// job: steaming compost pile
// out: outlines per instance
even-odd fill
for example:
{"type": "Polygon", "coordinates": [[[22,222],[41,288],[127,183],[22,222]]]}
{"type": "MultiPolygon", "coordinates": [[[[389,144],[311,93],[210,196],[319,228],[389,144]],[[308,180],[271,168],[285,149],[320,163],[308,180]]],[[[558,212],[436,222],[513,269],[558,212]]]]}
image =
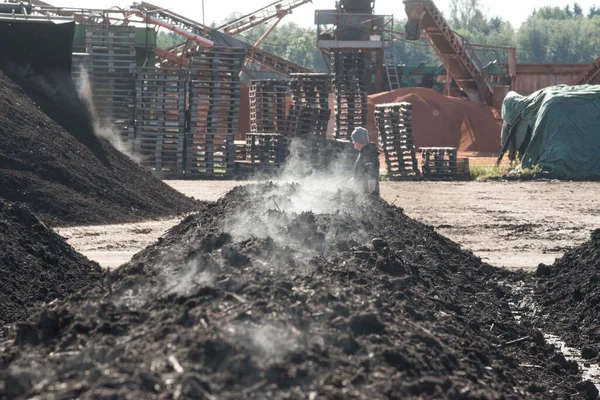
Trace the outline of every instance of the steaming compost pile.
{"type": "Polygon", "coordinates": [[[600,228],[592,233],[590,240],[575,249],[571,250],[566,253],[551,266],[541,264],[536,271],[537,281],[534,294],[541,311],[539,316],[534,317],[534,322],[555,334],[559,334],[572,346],[576,346],[583,349],[583,356],[587,359],[597,358],[600,350],[600,275],[600,228]]]}
{"type": "Polygon", "coordinates": [[[402,88],[393,91],[376,94],[369,96],[368,119],[368,127],[372,135],[376,135],[377,130],[374,117],[375,105],[399,102],[408,102],[412,104],[412,113],[414,133],[414,143],[416,147],[455,147],[461,152],[489,154],[500,152],[500,135],[502,127],[502,119],[496,110],[481,103],[445,96],[431,89],[423,88],[402,88]]]}
{"type": "Polygon", "coordinates": [[[430,228],[405,216],[402,210],[377,198],[362,198],[351,192],[337,190],[332,182],[316,182],[312,184],[252,185],[236,188],[216,203],[202,204],[197,214],[190,216],[111,275],[109,289],[96,288],[83,297],[72,298],[37,309],[30,320],[11,333],[11,341],[0,344],[0,398],[23,395],[40,398],[131,398],[262,399],[443,398],[590,398],[589,384],[579,383],[577,364],[568,362],[545,343],[542,335],[516,323],[504,298],[510,291],[499,283],[510,273],[485,264],[430,228]]]}
{"type": "MultiPolygon", "coordinates": [[[[76,95],[72,82],[63,86],[72,88],[71,93],[61,93],[51,99],[56,102],[45,109],[59,111],[70,110],[60,122],[71,130],[68,132],[42,111],[37,106],[19,87],[0,71],[0,198],[25,204],[45,222],[52,225],[99,224],[134,221],[187,212],[193,209],[195,202],[163,183],[103,140],[96,137],[89,119],[76,95]]],[[[45,101],[45,97],[40,96],[37,101],[45,101]]]]}
{"type": "Polygon", "coordinates": [[[75,251],[58,235],[44,225],[28,208],[18,204],[11,204],[0,200],[0,290],[0,337],[4,326],[27,316],[26,307],[38,302],[49,302],[102,282],[103,273],[100,267],[75,251]]]}

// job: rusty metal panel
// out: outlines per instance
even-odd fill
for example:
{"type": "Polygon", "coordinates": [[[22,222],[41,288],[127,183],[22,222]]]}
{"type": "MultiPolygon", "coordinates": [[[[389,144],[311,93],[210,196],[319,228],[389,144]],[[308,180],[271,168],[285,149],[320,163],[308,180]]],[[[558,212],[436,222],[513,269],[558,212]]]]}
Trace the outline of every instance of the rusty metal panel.
{"type": "Polygon", "coordinates": [[[523,95],[528,95],[536,91],[549,86],[564,84],[570,85],[574,80],[588,65],[586,64],[517,64],[517,76],[512,88],[516,92],[523,95]]]}
{"type": "Polygon", "coordinates": [[[518,74],[513,90],[523,95],[528,95],[536,91],[544,88],[550,86],[562,84],[571,84],[578,74],[518,74]]]}

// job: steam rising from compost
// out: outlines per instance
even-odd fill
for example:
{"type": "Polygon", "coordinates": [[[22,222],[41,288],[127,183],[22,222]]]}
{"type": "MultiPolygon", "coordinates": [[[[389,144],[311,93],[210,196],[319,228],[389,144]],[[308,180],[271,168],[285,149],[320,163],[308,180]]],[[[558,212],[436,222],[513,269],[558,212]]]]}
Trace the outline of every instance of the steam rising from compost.
{"type": "MultiPolygon", "coordinates": [[[[348,181],[351,173],[344,158],[329,160],[327,169],[318,169],[307,155],[309,150],[303,141],[295,140],[291,142],[290,155],[275,184],[245,186],[243,198],[247,203],[230,207],[230,213],[217,223],[219,231],[230,236],[233,247],[249,240],[261,240],[272,241],[274,247],[266,253],[253,255],[251,262],[255,267],[272,269],[281,274],[309,274],[314,268],[314,259],[326,257],[334,248],[335,239],[342,232],[350,241],[366,245],[372,239],[359,222],[349,226],[337,221],[344,219],[361,217],[347,214],[366,201],[348,181]]],[[[131,306],[138,307],[151,298],[167,296],[171,294],[188,295],[203,287],[215,287],[218,276],[234,266],[221,251],[221,247],[204,250],[200,238],[191,234],[179,247],[180,251],[156,255],[153,274],[154,285],[142,281],[120,293],[121,301],[131,306]]],[[[88,94],[84,78],[81,86],[82,96],[88,94]]]]}
{"type": "Polygon", "coordinates": [[[140,156],[136,155],[131,144],[126,144],[115,130],[111,122],[107,119],[99,115],[93,100],[93,93],[90,79],[88,71],[84,66],[80,66],[80,77],[75,82],[77,86],[78,95],[80,99],[86,106],[91,116],[93,124],[94,132],[97,137],[107,140],[110,144],[122,153],[126,155],[134,161],[138,163],[142,161],[140,156]]]}
{"type": "Polygon", "coordinates": [[[239,341],[254,355],[268,362],[278,362],[284,359],[286,355],[302,348],[304,335],[301,331],[291,325],[279,323],[277,324],[268,322],[261,324],[246,324],[240,323],[232,324],[224,329],[235,341],[239,341]]]}
{"type": "MultiPolygon", "coordinates": [[[[340,157],[331,161],[326,169],[315,168],[307,156],[310,150],[303,141],[295,139],[290,146],[290,154],[277,179],[279,184],[272,184],[266,194],[261,187],[249,187],[252,197],[261,200],[248,209],[242,209],[227,218],[223,230],[228,232],[238,241],[254,237],[263,238],[270,237],[283,246],[291,245],[297,253],[309,257],[321,254],[328,243],[329,232],[319,232],[313,219],[329,214],[345,213],[347,208],[344,202],[350,199],[359,203],[364,201],[353,184],[348,181],[352,172],[348,170],[347,161],[340,157]]],[[[365,231],[357,228],[348,232],[349,239],[365,243],[369,238],[365,231]]]]}

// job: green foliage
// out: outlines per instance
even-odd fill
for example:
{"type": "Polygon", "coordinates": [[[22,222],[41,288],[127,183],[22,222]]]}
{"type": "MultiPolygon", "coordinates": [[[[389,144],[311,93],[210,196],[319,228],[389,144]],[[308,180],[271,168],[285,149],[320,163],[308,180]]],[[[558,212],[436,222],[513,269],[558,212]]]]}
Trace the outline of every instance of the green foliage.
{"type": "MultiPolygon", "coordinates": [[[[589,63],[600,55],[600,35],[596,35],[600,28],[600,8],[593,6],[586,11],[577,3],[560,7],[543,7],[534,11],[520,28],[516,29],[507,21],[495,16],[487,16],[482,11],[481,0],[450,0],[450,15],[445,16],[455,32],[471,44],[480,44],[498,46],[516,46],[518,50],[518,61],[524,63],[589,63]]],[[[259,46],[267,51],[312,70],[319,72],[328,71],[322,55],[316,46],[316,27],[304,27],[288,21],[279,25],[259,46]]],[[[421,63],[435,65],[441,62],[426,40],[408,41],[400,37],[394,40],[390,49],[386,49],[386,63],[402,64],[415,66],[421,63]]],[[[508,60],[507,50],[497,49],[487,49],[471,46],[468,51],[476,55],[480,67],[494,61],[505,64],[508,60]]],[[[170,32],[160,31],[158,35],[158,46],[164,48],[169,48],[184,41],[180,36],[170,32]]],[[[262,37],[269,26],[259,26],[237,37],[243,41],[253,44],[262,37]]],[[[404,31],[406,19],[394,19],[393,30],[404,31]]],[[[233,20],[241,15],[234,12],[226,21],[233,20]]]]}
{"type": "Polygon", "coordinates": [[[541,166],[535,165],[531,168],[522,169],[517,168],[513,165],[502,165],[498,166],[494,165],[495,166],[473,166],[470,170],[471,179],[480,182],[485,181],[502,179],[519,180],[526,180],[538,178],[542,171],[541,166]]]}
{"type": "MultiPolygon", "coordinates": [[[[416,65],[423,63],[431,65],[439,64],[440,62],[435,53],[426,41],[409,41],[402,38],[396,38],[392,43],[391,51],[388,51],[388,62],[392,61],[394,64],[416,65]]],[[[393,30],[398,31],[403,31],[406,24],[406,19],[403,20],[393,19],[393,30]]]]}
{"type": "Polygon", "coordinates": [[[527,168],[516,171],[515,174],[518,177],[522,179],[533,178],[531,179],[538,177],[542,172],[542,168],[541,166],[536,164],[531,168],[527,168]]]}
{"type": "MultiPolygon", "coordinates": [[[[318,72],[327,72],[327,67],[323,57],[316,45],[316,28],[309,28],[301,27],[297,24],[292,22],[281,24],[264,39],[259,46],[260,47],[276,55],[302,66],[318,72]]],[[[268,26],[260,26],[237,37],[241,40],[254,45],[264,34],[268,30],[268,26]]]]}
{"type": "Polygon", "coordinates": [[[157,46],[164,49],[168,49],[185,41],[184,38],[174,33],[169,31],[164,31],[162,30],[158,32],[157,39],[157,46]]]}
{"type": "Polygon", "coordinates": [[[510,166],[486,166],[479,165],[470,167],[470,175],[472,180],[479,181],[483,181],[488,180],[492,178],[499,178],[506,175],[510,170],[510,166]]]}
{"type": "Polygon", "coordinates": [[[545,7],[538,10],[530,16],[518,32],[519,56],[519,61],[529,63],[588,63],[592,61],[599,55],[600,39],[596,33],[600,27],[600,11],[593,6],[585,16],[583,10],[576,2],[573,6],[566,6],[562,9],[558,7],[545,7]]]}

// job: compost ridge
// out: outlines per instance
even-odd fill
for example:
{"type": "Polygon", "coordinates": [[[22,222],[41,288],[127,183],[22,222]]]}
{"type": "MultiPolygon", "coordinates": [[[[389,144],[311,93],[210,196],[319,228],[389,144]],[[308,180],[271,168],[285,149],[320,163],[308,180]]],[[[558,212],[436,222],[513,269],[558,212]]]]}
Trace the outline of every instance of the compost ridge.
{"type": "MultiPolygon", "coordinates": [[[[68,131],[39,109],[25,91],[0,71],[0,193],[0,197],[6,200],[25,204],[44,222],[53,226],[103,224],[130,222],[185,213],[194,209],[196,202],[171,188],[117,150],[106,141],[95,136],[89,114],[77,96],[73,82],[67,77],[69,84],[62,85],[60,80],[45,82],[45,75],[33,75],[35,83],[23,83],[30,91],[42,93],[39,98],[68,131]],[[55,96],[51,96],[52,88],[60,88],[55,96]]],[[[52,76],[57,79],[61,74],[52,76]]]]}
{"type": "Polygon", "coordinates": [[[5,343],[0,351],[0,397],[22,395],[90,397],[96,396],[202,398],[258,398],[370,399],[389,398],[586,398],[587,384],[580,382],[577,364],[569,362],[544,341],[543,335],[515,322],[506,301],[510,290],[499,282],[512,274],[488,265],[424,225],[405,216],[400,208],[323,181],[321,186],[299,184],[268,184],[237,187],[216,203],[202,204],[197,214],[188,216],[154,245],[141,252],[110,276],[110,290],[94,289],[84,297],[60,301],[40,309],[12,335],[15,344],[5,343]],[[320,202],[307,202],[309,194],[320,202]]]}
{"type": "Polygon", "coordinates": [[[600,360],[600,321],[598,317],[600,310],[600,229],[596,229],[591,235],[589,240],[578,247],[567,252],[551,266],[540,264],[533,279],[534,299],[539,308],[530,318],[535,323],[542,326],[550,332],[559,336],[569,345],[582,349],[584,358],[592,360],[600,360]]]}
{"type": "Polygon", "coordinates": [[[27,317],[28,313],[27,308],[37,302],[47,302],[67,296],[101,282],[104,276],[102,269],[96,264],[75,251],[57,234],[47,227],[25,206],[18,204],[10,204],[0,199],[0,277],[0,305],[0,337],[6,325],[27,317]]]}

